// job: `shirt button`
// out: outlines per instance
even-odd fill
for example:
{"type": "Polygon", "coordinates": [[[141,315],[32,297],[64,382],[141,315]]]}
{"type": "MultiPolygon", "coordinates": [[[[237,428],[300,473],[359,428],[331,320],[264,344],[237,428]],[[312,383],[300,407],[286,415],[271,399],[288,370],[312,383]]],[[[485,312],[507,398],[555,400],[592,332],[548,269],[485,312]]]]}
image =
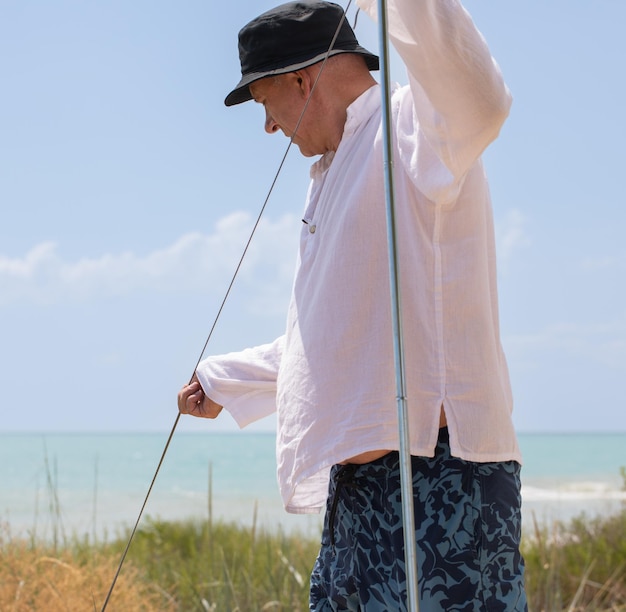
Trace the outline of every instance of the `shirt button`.
{"type": "Polygon", "coordinates": [[[314,234],[316,230],[316,225],[309,225],[309,230],[311,234],[314,234]]]}

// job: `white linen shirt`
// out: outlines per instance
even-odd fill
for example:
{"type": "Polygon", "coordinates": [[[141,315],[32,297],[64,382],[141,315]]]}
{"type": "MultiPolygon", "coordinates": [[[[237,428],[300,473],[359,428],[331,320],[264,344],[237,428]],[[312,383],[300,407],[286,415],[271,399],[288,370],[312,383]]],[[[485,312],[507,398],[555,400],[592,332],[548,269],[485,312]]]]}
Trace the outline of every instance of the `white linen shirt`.
{"type": "MultiPolygon", "coordinates": [[[[493,224],[489,190],[479,155],[497,135],[510,107],[511,97],[484,41],[462,6],[457,1],[389,0],[390,38],[406,64],[410,85],[395,88],[392,95],[392,128],[395,145],[394,179],[405,367],[411,455],[433,456],[437,440],[441,406],[446,411],[452,455],[474,462],[521,460],[511,417],[512,399],[506,362],[500,343],[493,224]]],[[[376,84],[351,105],[338,151],[325,154],[312,167],[292,296],[285,335],[268,345],[203,360],[196,372],[206,394],[229,411],[241,427],[277,410],[277,467],[279,486],[286,510],[295,513],[317,511],[325,504],[329,466],[370,450],[399,449],[382,153],[380,88],[376,84]]],[[[360,0],[360,6],[375,18],[375,0],[360,0]]]]}

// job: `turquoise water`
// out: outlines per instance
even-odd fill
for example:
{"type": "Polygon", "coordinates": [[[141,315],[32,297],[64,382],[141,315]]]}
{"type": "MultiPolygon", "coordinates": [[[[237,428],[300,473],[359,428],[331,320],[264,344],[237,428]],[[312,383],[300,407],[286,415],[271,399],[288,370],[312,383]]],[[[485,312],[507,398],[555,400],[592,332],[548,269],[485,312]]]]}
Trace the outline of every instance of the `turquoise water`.
{"type": "MultiPolygon", "coordinates": [[[[57,500],[66,533],[116,533],[122,526],[134,524],[148,490],[167,440],[167,434],[0,434],[0,516],[11,525],[11,533],[29,531],[45,535],[58,523],[57,500]]],[[[283,512],[275,477],[274,438],[272,434],[183,434],[174,435],[144,511],[144,518],[149,516],[170,519],[209,516],[251,524],[255,515],[258,522],[273,527],[279,525],[289,526],[295,522],[283,512]]],[[[307,531],[312,523],[305,518],[298,526],[307,531]]]]}
{"type": "Polygon", "coordinates": [[[626,468],[626,433],[605,434],[520,434],[519,438],[524,460],[522,472],[522,495],[525,527],[530,530],[535,519],[544,524],[559,520],[566,521],[583,513],[590,516],[610,514],[626,507],[626,482],[621,474],[621,468],[626,468]]]}
{"type": "Polygon", "coordinates": [[[626,467],[626,433],[614,433],[592,434],[518,434],[524,460],[524,476],[532,480],[553,479],[575,479],[613,478],[620,482],[620,467],[626,467]]]}
{"type": "MultiPolygon", "coordinates": [[[[0,517],[15,535],[33,533],[44,537],[61,528],[65,534],[116,534],[122,527],[134,524],[166,443],[167,434],[0,434],[0,517]]],[[[321,516],[291,516],[283,511],[275,479],[274,434],[234,433],[225,434],[183,433],[174,435],[144,512],[144,520],[149,516],[167,519],[213,516],[246,524],[258,523],[271,528],[297,529],[305,533],[319,533],[321,516]]],[[[602,514],[620,509],[626,501],[619,467],[626,466],[626,434],[520,434],[520,442],[524,456],[523,487],[525,522],[528,527],[533,516],[539,520],[567,519],[579,513],[602,514]]]]}

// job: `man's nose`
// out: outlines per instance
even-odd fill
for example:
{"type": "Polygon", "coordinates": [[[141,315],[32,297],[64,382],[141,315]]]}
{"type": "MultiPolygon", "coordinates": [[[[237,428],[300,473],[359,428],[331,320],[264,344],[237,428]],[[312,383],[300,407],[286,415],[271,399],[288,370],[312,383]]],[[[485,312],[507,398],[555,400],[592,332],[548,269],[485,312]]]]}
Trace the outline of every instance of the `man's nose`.
{"type": "Polygon", "coordinates": [[[275,121],[270,113],[266,109],[265,130],[269,135],[275,133],[279,130],[279,126],[275,121]]]}

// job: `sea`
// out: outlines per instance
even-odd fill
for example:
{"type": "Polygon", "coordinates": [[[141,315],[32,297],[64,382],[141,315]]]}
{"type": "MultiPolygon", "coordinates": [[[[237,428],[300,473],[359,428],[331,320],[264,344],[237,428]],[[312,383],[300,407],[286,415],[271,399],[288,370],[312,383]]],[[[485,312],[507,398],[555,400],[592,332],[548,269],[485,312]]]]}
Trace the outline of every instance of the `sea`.
{"type": "MultiPolygon", "coordinates": [[[[154,520],[224,520],[257,529],[261,528],[318,537],[323,523],[321,515],[289,515],[283,509],[276,482],[275,438],[273,433],[184,433],[173,434],[166,453],[167,433],[0,433],[0,538],[56,539],[76,536],[99,541],[120,537],[135,525],[146,529],[154,520]]],[[[537,528],[569,522],[572,518],[606,516],[626,508],[626,433],[519,433],[524,462],[522,473],[523,529],[530,535],[537,528]]]]}

